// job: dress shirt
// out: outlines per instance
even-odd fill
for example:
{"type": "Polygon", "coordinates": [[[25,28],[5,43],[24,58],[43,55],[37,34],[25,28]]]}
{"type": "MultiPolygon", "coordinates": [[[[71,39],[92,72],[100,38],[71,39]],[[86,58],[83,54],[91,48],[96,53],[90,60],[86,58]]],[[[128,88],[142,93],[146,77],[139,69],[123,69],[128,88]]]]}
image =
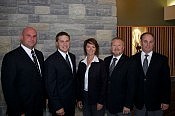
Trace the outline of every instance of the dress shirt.
{"type": "Polygon", "coordinates": [[[116,57],[113,55],[113,56],[112,60],[111,58],[110,67],[113,61],[113,58],[118,58],[117,59],[115,62],[115,67],[121,57],[122,55],[123,54],[120,55],[116,57]]]}
{"type": "MultiPolygon", "coordinates": [[[[31,51],[33,50],[35,54],[35,52],[34,47],[32,50],[28,48],[22,44],[21,45],[21,46],[25,51],[34,63],[34,60],[32,56],[31,51]]],[[[37,55],[36,57],[39,68],[40,73],[41,75],[41,69],[40,64],[38,60],[37,55]]]]}
{"type": "MultiPolygon", "coordinates": [[[[150,52],[146,54],[150,56],[147,56],[148,62],[148,68],[151,60],[151,59],[153,51],[150,52]]],[[[141,53],[141,57],[142,65],[143,67],[143,62],[145,58],[146,53],[142,51],[141,53]]]]}
{"type": "Polygon", "coordinates": [[[28,48],[22,44],[21,45],[21,46],[25,51],[31,59],[33,62],[33,58],[31,52],[33,50],[34,52],[34,49],[31,50],[31,49],[28,48]]]}

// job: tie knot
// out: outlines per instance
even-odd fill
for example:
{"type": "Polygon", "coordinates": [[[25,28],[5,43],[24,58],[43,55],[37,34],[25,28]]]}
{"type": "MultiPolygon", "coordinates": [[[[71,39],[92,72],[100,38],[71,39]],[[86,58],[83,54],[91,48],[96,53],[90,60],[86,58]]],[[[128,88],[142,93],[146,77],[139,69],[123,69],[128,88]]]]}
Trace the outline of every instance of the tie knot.
{"type": "Polygon", "coordinates": [[[34,52],[35,51],[31,50],[31,54],[34,54],[34,52]]]}
{"type": "Polygon", "coordinates": [[[149,55],[147,54],[145,54],[146,59],[149,55]]]}
{"type": "Polygon", "coordinates": [[[117,59],[118,58],[113,58],[114,63],[117,59]]]}

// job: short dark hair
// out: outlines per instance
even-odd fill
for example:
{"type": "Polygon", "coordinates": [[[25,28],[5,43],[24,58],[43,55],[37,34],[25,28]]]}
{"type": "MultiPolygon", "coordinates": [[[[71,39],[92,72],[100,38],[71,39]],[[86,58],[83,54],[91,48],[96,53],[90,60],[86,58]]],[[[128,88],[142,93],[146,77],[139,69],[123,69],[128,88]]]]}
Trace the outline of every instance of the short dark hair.
{"type": "Polygon", "coordinates": [[[140,36],[140,40],[142,40],[145,35],[151,35],[154,39],[154,34],[150,32],[146,32],[144,33],[140,36]]]}
{"type": "Polygon", "coordinates": [[[90,38],[84,41],[84,52],[86,56],[87,54],[86,47],[88,43],[91,44],[95,45],[96,48],[95,55],[97,55],[98,57],[99,53],[99,47],[98,43],[95,38],[90,38]]]}
{"type": "Polygon", "coordinates": [[[62,32],[64,31],[60,32],[56,35],[56,43],[58,41],[59,37],[64,35],[69,37],[70,40],[70,35],[66,32],[62,32]]]}

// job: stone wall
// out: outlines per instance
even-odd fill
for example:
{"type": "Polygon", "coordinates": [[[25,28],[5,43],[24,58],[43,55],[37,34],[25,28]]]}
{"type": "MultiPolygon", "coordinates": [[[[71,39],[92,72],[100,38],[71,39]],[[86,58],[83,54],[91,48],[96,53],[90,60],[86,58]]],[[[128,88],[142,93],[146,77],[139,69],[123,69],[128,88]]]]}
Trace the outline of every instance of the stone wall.
{"type": "MultiPolygon", "coordinates": [[[[55,37],[58,32],[63,31],[68,32],[71,36],[71,47],[70,51],[74,53],[77,57],[77,63],[84,57],[83,52],[82,45],[84,40],[90,37],[95,37],[100,45],[100,58],[104,59],[103,58],[110,53],[109,51],[110,41],[115,35],[115,31],[117,22],[116,11],[116,0],[0,0],[0,68],[4,54],[15,48],[19,45],[19,35],[25,26],[31,26],[36,28],[38,32],[38,43],[36,47],[41,50],[44,54],[45,58],[52,53],[56,51],[55,44],[55,37]]],[[[0,116],[4,116],[5,108],[5,103],[0,85],[0,116]]]]}

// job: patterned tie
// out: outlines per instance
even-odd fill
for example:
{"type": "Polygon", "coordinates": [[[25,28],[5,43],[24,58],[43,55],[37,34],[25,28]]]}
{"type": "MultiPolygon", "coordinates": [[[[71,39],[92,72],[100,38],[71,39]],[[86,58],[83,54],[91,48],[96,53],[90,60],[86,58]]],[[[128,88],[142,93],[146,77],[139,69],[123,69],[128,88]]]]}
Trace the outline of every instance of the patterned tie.
{"type": "Polygon", "coordinates": [[[145,76],[148,68],[148,61],[147,57],[150,55],[146,54],[145,53],[145,58],[143,62],[143,69],[145,76]]]}
{"type": "Polygon", "coordinates": [[[71,66],[67,53],[66,56],[66,61],[69,66],[70,68],[71,66]]]}
{"type": "Polygon", "coordinates": [[[34,61],[35,67],[36,67],[38,72],[40,75],[41,77],[41,75],[38,62],[37,61],[37,57],[33,50],[31,52],[33,59],[33,63],[34,61]]]}
{"type": "Polygon", "coordinates": [[[110,65],[109,70],[109,75],[111,76],[113,70],[115,66],[115,61],[116,63],[117,58],[113,58],[112,64],[110,65]]]}

